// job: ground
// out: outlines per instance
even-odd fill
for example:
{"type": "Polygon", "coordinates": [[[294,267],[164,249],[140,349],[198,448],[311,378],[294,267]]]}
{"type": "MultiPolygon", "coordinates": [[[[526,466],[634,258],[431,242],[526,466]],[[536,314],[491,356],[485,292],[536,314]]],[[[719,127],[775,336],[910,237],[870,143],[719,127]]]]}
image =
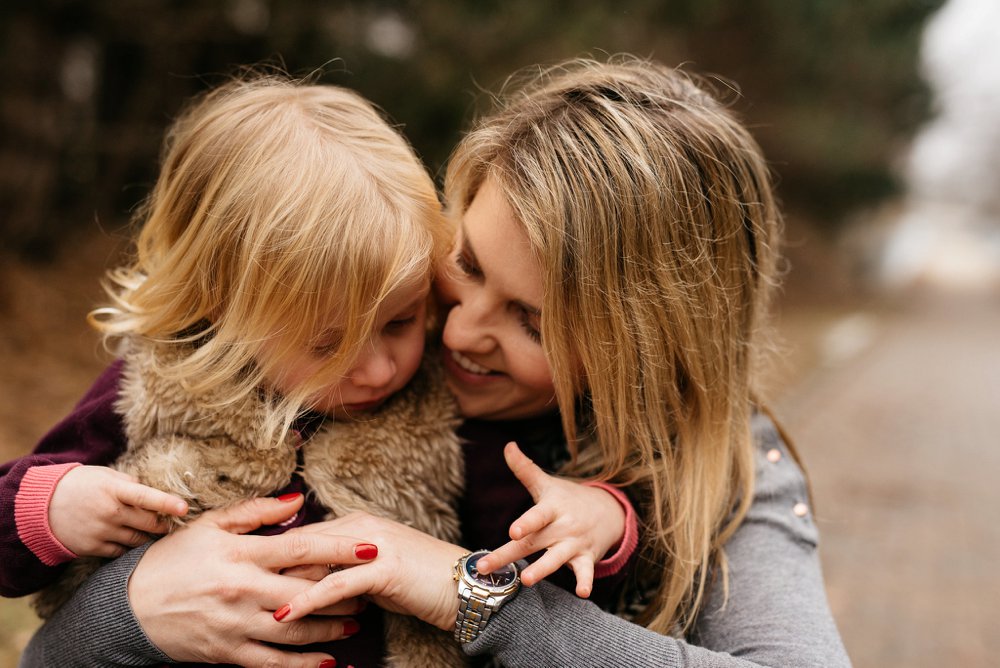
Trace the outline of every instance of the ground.
{"type": "MultiPolygon", "coordinates": [[[[1000,640],[993,628],[1000,617],[1000,526],[992,512],[1000,505],[1000,488],[993,479],[1000,468],[1000,345],[1000,295],[988,292],[937,295],[919,291],[890,299],[858,295],[839,279],[840,267],[826,255],[809,250],[821,242],[811,237],[792,249],[795,263],[778,310],[777,330],[784,340],[769,375],[775,410],[797,443],[810,473],[829,599],[849,653],[858,668],[904,665],[917,668],[955,664],[971,668],[993,664],[1000,653],[1000,640]]],[[[48,427],[67,412],[109,358],[84,323],[85,312],[100,296],[97,279],[118,248],[110,239],[96,239],[70,246],[55,265],[37,268],[10,257],[0,262],[0,461],[26,452],[48,427]]],[[[37,622],[24,600],[0,600],[0,666],[12,666],[37,622]]]]}

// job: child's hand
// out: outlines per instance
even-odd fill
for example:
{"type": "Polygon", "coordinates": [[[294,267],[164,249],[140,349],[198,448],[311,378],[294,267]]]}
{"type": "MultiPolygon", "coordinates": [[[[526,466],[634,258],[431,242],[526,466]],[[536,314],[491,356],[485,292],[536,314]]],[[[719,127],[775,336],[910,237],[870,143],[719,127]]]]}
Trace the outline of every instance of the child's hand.
{"type": "Polygon", "coordinates": [[[600,489],[561,479],[547,474],[520,451],[514,442],[507,444],[504,453],[507,464],[530,493],[536,504],[511,525],[509,533],[513,540],[478,561],[477,570],[486,573],[546,548],[545,554],[522,571],[521,580],[529,587],[566,564],[576,573],[576,594],[581,597],[589,596],[593,584],[594,564],[602,559],[607,552],[621,541],[625,530],[626,515],[619,502],[610,494],[600,489]]]}
{"type": "Polygon", "coordinates": [[[80,556],[114,557],[123,554],[127,548],[140,545],[148,541],[150,534],[161,534],[167,531],[167,524],[158,514],[182,516],[188,512],[188,505],[178,497],[139,483],[132,476],[103,466],[79,466],[68,471],[56,485],[49,506],[49,525],[54,536],[69,550],[80,556]]]}

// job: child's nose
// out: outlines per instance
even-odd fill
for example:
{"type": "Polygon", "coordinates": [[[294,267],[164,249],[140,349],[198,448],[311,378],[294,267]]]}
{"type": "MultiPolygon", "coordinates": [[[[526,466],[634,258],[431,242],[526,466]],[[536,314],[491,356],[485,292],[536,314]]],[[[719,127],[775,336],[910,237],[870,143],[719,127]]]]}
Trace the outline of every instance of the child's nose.
{"type": "Polygon", "coordinates": [[[364,348],[356,364],[350,373],[351,378],[355,385],[366,387],[380,388],[390,383],[395,374],[395,364],[390,351],[387,346],[379,342],[374,342],[364,348]]]}

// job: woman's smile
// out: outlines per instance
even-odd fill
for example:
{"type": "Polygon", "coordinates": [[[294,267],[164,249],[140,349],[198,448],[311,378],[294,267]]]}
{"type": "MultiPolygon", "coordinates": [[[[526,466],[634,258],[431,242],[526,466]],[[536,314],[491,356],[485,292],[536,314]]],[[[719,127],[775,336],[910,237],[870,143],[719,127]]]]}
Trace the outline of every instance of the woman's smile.
{"type": "Polygon", "coordinates": [[[491,373],[490,369],[483,367],[457,351],[450,351],[452,359],[464,370],[470,373],[478,375],[486,375],[491,373]]]}

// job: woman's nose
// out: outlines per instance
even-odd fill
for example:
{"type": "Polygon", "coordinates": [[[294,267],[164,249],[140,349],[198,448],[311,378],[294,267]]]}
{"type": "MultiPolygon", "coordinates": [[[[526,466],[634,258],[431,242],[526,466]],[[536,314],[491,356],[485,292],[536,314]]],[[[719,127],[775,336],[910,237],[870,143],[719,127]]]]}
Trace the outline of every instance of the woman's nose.
{"type": "Polygon", "coordinates": [[[381,340],[367,344],[362,350],[358,359],[349,373],[349,377],[355,385],[365,387],[380,388],[389,384],[395,375],[396,369],[395,363],[390,350],[381,340]]]}
{"type": "Polygon", "coordinates": [[[448,349],[473,352],[483,354],[490,351],[494,341],[491,329],[492,316],[494,315],[487,304],[482,300],[471,299],[454,304],[448,312],[442,336],[443,343],[448,349]]]}

